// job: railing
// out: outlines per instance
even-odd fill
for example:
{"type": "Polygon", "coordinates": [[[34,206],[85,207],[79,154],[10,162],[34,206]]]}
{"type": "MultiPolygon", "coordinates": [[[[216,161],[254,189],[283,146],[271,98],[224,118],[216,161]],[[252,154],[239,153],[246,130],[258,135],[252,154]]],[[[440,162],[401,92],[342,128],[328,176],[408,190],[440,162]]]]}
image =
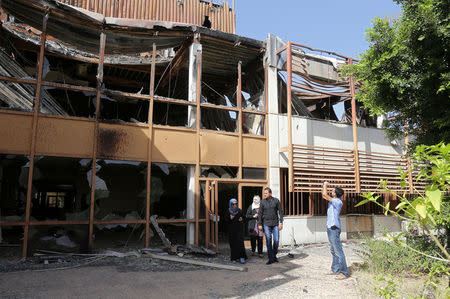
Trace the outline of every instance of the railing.
{"type": "Polygon", "coordinates": [[[226,0],[221,5],[217,4],[212,1],[190,0],[94,0],[57,0],[60,2],[85,9],[93,12],[102,14],[106,17],[123,18],[177,22],[191,24],[202,25],[204,21],[205,16],[208,16],[211,23],[211,29],[217,30],[230,33],[235,33],[235,16],[234,3],[232,8],[226,0]]]}

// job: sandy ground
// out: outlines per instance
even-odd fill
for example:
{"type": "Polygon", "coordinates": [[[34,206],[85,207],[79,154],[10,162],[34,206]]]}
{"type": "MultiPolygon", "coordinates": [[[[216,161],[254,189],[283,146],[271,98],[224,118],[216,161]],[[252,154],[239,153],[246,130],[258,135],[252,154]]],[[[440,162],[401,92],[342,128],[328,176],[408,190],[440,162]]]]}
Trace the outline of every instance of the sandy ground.
{"type": "MultiPolygon", "coordinates": [[[[296,248],[294,258],[289,258],[286,251],[279,253],[280,264],[265,265],[266,258],[251,257],[247,263],[248,272],[240,272],[187,265],[174,265],[170,262],[157,261],[146,257],[109,260],[98,264],[63,270],[41,271],[19,271],[0,274],[0,297],[5,298],[329,298],[361,298],[355,278],[351,277],[345,280],[335,280],[334,276],[324,275],[330,270],[331,258],[327,244],[296,248]]],[[[354,251],[356,243],[348,242],[344,244],[348,265],[359,260],[354,251]]],[[[220,255],[211,261],[229,264],[226,256],[220,255]]]]}

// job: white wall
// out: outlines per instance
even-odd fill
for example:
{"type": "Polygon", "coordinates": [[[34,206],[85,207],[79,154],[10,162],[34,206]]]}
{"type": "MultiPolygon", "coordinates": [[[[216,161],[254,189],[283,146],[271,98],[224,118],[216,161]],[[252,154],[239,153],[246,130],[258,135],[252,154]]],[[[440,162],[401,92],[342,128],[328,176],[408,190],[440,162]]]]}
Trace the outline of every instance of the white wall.
{"type": "MultiPolygon", "coordinates": [[[[349,124],[345,124],[332,121],[310,119],[302,117],[294,116],[292,124],[293,130],[293,144],[338,148],[343,149],[353,149],[353,139],[352,126],[349,124]]],[[[288,142],[287,125],[287,115],[282,115],[270,114],[269,119],[270,126],[269,129],[270,157],[271,167],[288,167],[287,153],[279,154],[279,148],[287,146],[288,142]]],[[[402,144],[394,147],[387,138],[384,130],[375,128],[358,127],[357,130],[359,150],[377,152],[396,154],[402,154],[402,144]]]]}
{"type": "MultiPolygon", "coordinates": [[[[289,246],[292,242],[292,236],[294,237],[296,244],[319,243],[328,242],[326,226],[326,216],[295,216],[285,218],[283,224],[283,229],[280,233],[280,244],[283,246],[289,246]]],[[[341,240],[347,240],[346,225],[346,217],[341,215],[341,240]]]]}

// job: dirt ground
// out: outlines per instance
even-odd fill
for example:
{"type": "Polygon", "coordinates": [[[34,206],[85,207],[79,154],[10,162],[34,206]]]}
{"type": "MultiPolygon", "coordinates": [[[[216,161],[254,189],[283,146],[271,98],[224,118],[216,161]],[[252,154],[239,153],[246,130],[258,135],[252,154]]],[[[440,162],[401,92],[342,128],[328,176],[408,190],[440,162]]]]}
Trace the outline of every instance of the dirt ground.
{"type": "MultiPolygon", "coordinates": [[[[295,248],[293,258],[287,257],[288,249],[280,250],[278,264],[266,265],[267,258],[250,257],[246,265],[248,272],[230,271],[157,260],[146,257],[104,258],[93,257],[70,261],[64,260],[47,265],[33,261],[1,262],[0,267],[0,297],[5,298],[292,298],[362,298],[355,278],[351,277],[345,280],[335,280],[334,276],[324,275],[330,270],[331,258],[328,244],[323,244],[295,248]]],[[[184,257],[206,261],[231,265],[226,252],[211,258],[189,255],[184,257]]],[[[360,260],[354,251],[358,243],[346,242],[344,248],[349,265],[360,260]]]]}

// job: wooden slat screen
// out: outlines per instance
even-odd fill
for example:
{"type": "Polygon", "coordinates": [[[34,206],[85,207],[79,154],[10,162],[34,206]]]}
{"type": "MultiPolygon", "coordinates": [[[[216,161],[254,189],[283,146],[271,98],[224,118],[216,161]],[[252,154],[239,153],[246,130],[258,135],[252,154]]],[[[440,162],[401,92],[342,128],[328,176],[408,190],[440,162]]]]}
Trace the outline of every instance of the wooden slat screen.
{"type": "Polygon", "coordinates": [[[333,185],[338,185],[346,191],[355,191],[354,164],[354,159],[352,150],[301,145],[293,145],[294,180],[294,191],[301,191],[316,192],[322,189],[323,181],[328,181],[333,185]]]}
{"type": "MultiPolygon", "coordinates": [[[[294,191],[317,192],[321,190],[323,181],[329,181],[331,185],[341,187],[347,192],[355,192],[356,188],[353,150],[303,145],[293,145],[294,187],[294,191]]],[[[366,192],[379,192],[380,180],[388,180],[388,186],[391,190],[398,191],[402,190],[400,184],[399,169],[407,171],[407,159],[400,155],[363,151],[358,151],[360,167],[359,165],[361,193],[366,192]]],[[[417,176],[418,170],[413,170],[413,187],[419,191],[423,191],[426,182],[417,182],[415,178],[417,176]]],[[[408,190],[409,184],[403,190],[408,190]]],[[[408,176],[404,179],[408,183],[408,176]]]]}

